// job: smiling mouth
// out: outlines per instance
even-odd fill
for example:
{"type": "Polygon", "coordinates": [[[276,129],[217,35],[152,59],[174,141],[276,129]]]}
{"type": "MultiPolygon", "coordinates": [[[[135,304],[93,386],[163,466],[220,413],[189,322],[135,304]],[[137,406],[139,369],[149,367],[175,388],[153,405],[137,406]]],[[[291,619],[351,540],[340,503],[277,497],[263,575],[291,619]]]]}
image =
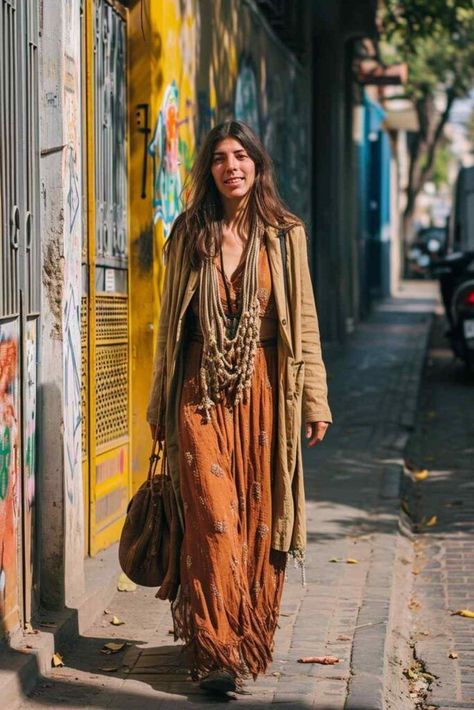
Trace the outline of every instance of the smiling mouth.
{"type": "Polygon", "coordinates": [[[236,178],[231,178],[224,181],[225,184],[232,185],[237,184],[242,181],[243,181],[244,178],[238,177],[236,178]]]}

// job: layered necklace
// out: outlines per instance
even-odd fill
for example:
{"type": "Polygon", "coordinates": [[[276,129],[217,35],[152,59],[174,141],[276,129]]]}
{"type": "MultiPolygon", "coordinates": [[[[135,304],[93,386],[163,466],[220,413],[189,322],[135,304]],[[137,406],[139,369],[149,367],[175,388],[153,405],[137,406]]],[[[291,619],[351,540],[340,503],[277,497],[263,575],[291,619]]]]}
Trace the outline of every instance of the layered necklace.
{"type": "Polygon", "coordinates": [[[251,383],[260,330],[259,305],[257,297],[258,285],[258,260],[263,229],[261,223],[256,219],[248,238],[240,298],[240,307],[236,313],[232,312],[229,293],[226,286],[226,291],[229,313],[225,314],[220,295],[217,269],[212,256],[203,261],[200,271],[199,317],[203,338],[203,344],[200,375],[201,400],[199,406],[205,420],[210,422],[212,406],[226,398],[232,407],[245,399],[251,383]]]}

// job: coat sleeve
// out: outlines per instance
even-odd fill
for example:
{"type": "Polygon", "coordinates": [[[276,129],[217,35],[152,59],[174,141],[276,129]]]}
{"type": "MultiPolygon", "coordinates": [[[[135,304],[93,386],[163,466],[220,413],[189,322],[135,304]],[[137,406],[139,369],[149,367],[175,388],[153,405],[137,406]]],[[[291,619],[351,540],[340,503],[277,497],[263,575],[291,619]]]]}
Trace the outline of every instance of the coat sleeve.
{"type": "Polygon", "coordinates": [[[164,425],[166,405],[166,379],[167,369],[166,354],[172,292],[172,277],[176,261],[176,237],[171,243],[165,272],[163,288],[157,339],[152,372],[152,383],[146,419],[149,423],[156,427],[157,424],[164,425]]]}
{"type": "Polygon", "coordinates": [[[305,422],[312,422],[319,421],[332,422],[332,415],[328,404],[326,372],[322,357],[319,329],[316,307],[308,262],[306,231],[302,227],[299,231],[299,245],[301,282],[301,325],[302,353],[305,366],[305,372],[303,398],[303,418],[305,422]]]}

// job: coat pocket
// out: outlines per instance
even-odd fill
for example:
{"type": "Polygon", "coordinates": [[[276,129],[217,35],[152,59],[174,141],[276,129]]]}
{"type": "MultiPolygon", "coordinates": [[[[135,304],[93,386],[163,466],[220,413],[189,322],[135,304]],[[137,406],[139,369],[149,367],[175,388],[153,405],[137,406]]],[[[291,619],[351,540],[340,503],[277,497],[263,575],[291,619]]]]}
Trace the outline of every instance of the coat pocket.
{"type": "Polygon", "coordinates": [[[298,361],[293,361],[291,364],[291,369],[293,372],[293,389],[295,400],[301,397],[303,391],[304,385],[305,362],[302,360],[298,361]]]}

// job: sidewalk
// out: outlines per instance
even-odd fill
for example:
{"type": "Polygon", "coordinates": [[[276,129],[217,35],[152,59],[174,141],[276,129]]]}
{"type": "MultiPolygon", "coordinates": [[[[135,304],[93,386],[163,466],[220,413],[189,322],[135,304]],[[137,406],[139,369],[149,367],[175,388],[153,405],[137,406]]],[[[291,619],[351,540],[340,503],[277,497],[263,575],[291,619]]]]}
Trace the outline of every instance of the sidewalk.
{"type": "MultiPolygon", "coordinates": [[[[414,296],[385,302],[358,330],[345,348],[327,349],[330,396],[335,422],[322,446],[316,451],[305,450],[305,469],[308,509],[307,587],[301,586],[298,570],[289,569],[272,667],[266,676],[247,686],[251,694],[236,696],[239,707],[260,708],[273,704],[282,709],[312,708],[319,710],[373,710],[384,707],[383,698],[393,698],[387,708],[408,708],[404,700],[397,706],[397,698],[406,698],[407,688],[393,686],[391,679],[402,676],[392,634],[403,595],[405,569],[399,562],[401,541],[398,533],[400,465],[409,427],[413,427],[419,382],[433,307],[429,292],[421,297],[415,290],[414,296]],[[301,655],[336,655],[341,661],[333,666],[297,663],[301,655]]],[[[101,614],[71,648],[63,650],[65,667],[52,670],[48,678],[43,679],[20,708],[96,708],[172,710],[189,701],[198,710],[217,702],[203,696],[181,668],[178,649],[172,642],[170,616],[167,604],[155,600],[153,591],[141,589],[128,593],[117,593],[108,606],[108,614],[101,614]],[[123,650],[108,657],[99,651],[109,641],[127,642],[123,650]],[[111,626],[112,614],[124,622],[123,626],[111,626]]]]}
{"type": "Polygon", "coordinates": [[[474,375],[469,376],[460,363],[455,361],[443,336],[444,322],[438,317],[431,339],[416,428],[408,447],[408,454],[418,468],[430,471],[428,477],[411,485],[407,498],[408,510],[419,532],[415,539],[416,552],[413,595],[410,606],[412,610],[412,638],[415,658],[424,670],[435,677],[432,682],[421,686],[419,694],[424,700],[423,708],[434,707],[444,710],[474,708],[474,619],[452,614],[459,610],[474,609],[474,375]]]}

